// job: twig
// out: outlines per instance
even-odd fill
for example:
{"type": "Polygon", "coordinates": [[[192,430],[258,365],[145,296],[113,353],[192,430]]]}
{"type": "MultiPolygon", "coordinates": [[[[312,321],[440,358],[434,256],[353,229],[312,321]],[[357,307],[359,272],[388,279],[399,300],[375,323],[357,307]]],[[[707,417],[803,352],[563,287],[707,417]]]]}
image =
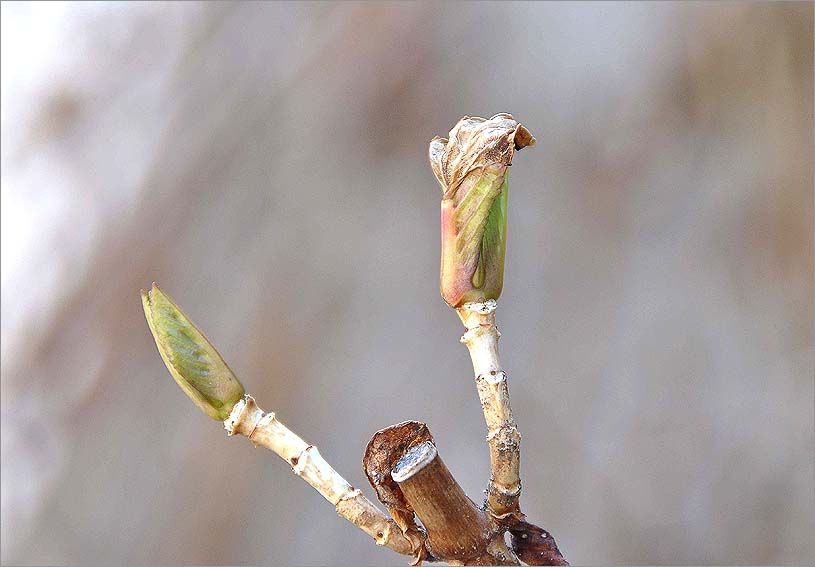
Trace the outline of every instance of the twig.
{"type": "Polygon", "coordinates": [[[518,502],[521,491],[519,472],[520,462],[520,436],[511,411],[506,374],[501,367],[498,352],[498,341],[500,334],[495,325],[495,312],[497,305],[495,299],[480,303],[469,303],[456,310],[466,329],[460,341],[466,345],[471,356],[478,391],[487,427],[487,440],[490,451],[491,474],[487,492],[486,506],[496,521],[521,519],[518,502]]]}
{"type": "Polygon", "coordinates": [[[489,300],[482,303],[465,304],[457,312],[467,330],[460,340],[468,347],[472,360],[478,392],[488,430],[487,440],[490,448],[491,474],[487,492],[486,509],[497,524],[510,532],[513,550],[521,560],[530,565],[569,565],[559,550],[553,536],[542,528],[527,522],[519,507],[521,485],[519,472],[520,464],[520,436],[511,411],[506,374],[501,367],[498,352],[498,341],[501,335],[495,324],[496,300],[489,300]]]}
{"type": "Polygon", "coordinates": [[[268,448],[289,463],[295,473],[306,481],[335,506],[337,514],[352,523],[372,537],[377,545],[384,546],[398,553],[412,555],[411,544],[403,535],[399,527],[357,489],[350,485],[320,454],[317,447],[308,444],[279,421],[273,413],[265,413],[251,396],[247,395],[236,403],[230,415],[224,422],[224,426],[230,435],[238,434],[246,436],[253,444],[268,448]]]}

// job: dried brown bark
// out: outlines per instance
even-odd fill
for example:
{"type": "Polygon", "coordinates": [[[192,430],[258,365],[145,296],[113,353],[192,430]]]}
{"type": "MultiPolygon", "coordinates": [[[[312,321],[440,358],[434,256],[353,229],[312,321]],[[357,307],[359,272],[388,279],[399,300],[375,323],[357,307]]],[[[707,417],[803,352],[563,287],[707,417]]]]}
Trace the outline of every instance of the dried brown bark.
{"type": "Polygon", "coordinates": [[[366,473],[380,500],[389,510],[407,538],[415,544],[414,562],[441,560],[451,564],[472,565],[517,565],[518,561],[513,552],[506,547],[503,538],[503,530],[494,524],[487,513],[478,507],[466,495],[440,457],[432,436],[424,423],[410,421],[394,425],[377,432],[367,447],[363,463],[366,473]],[[417,526],[414,516],[421,521],[423,528],[417,526]]]}
{"type": "Polygon", "coordinates": [[[477,565],[518,565],[517,559],[505,546],[503,538],[494,532],[486,514],[469,499],[448,469],[431,441],[425,441],[407,451],[393,467],[392,476],[427,531],[427,545],[432,555],[452,564],[477,565]]]}

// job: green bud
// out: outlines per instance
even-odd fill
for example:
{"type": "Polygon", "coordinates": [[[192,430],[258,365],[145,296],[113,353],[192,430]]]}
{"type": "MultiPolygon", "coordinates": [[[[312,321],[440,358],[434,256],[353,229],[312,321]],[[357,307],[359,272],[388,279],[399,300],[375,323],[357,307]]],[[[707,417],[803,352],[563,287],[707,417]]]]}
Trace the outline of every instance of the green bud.
{"type": "Polygon", "coordinates": [[[169,297],[154,282],[149,292],[141,291],[142,302],[147,321],[161,356],[168,370],[183,391],[209,416],[220,421],[227,419],[233,407],[245,394],[243,387],[217,351],[201,332],[169,297]]]}
{"type": "Polygon", "coordinates": [[[510,115],[501,113],[487,119],[464,116],[451,131],[449,140],[437,137],[430,142],[429,156],[432,169],[443,190],[441,207],[442,248],[440,285],[442,297],[450,307],[460,307],[466,303],[498,299],[502,289],[506,241],[507,179],[514,151],[535,144],[535,139],[528,130],[510,115]]]}

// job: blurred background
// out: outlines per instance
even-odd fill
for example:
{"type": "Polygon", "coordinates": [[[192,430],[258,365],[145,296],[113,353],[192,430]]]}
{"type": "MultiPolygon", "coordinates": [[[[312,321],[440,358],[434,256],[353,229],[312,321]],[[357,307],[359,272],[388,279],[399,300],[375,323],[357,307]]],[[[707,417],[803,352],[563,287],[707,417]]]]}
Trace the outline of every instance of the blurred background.
{"type": "Polygon", "coordinates": [[[273,454],[227,435],[188,401],[163,367],[144,319],[137,291],[156,280],[208,334],[252,394],[321,452],[346,478],[373,498],[359,464],[366,444],[376,429],[407,419],[427,421],[450,468],[477,502],[489,476],[485,429],[457,316],[441,301],[438,290],[440,190],[426,160],[427,141],[448,132],[461,116],[510,112],[536,135],[539,144],[518,154],[512,172],[506,283],[498,315],[515,414],[522,434],[523,511],[551,531],[572,564],[806,564],[813,560],[813,5],[809,3],[576,4],[184,3],[2,4],[2,562],[19,564],[406,564],[406,558],[376,547],[273,454]]]}

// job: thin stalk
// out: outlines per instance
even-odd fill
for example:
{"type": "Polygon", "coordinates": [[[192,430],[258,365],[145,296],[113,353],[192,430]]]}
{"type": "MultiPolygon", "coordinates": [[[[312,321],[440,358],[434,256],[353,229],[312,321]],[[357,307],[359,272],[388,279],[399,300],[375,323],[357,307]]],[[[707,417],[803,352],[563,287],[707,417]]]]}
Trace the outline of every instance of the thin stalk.
{"type": "Polygon", "coordinates": [[[228,418],[223,423],[229,435],[239,434],[247,437],[254,445],[266,447],[288,462],[294,472],[312,486],[325,498],[334,505],[337,514],[350,522],[372,537],[378,545],[387,547],[395,552],[407,555],[412,555],[410,542],[403,536],[399,527],[357,489],[350,485],[320,454],[317,447],[308,444],[278,420],[274,413],[265,413],[251,396],[247,395],[237,402],[228,418]]]}
{"type": "Polygon", "coordinates": [[[496,300],[489,300],[483,303],[469,303],[456,310],[466,329],[460,341],[468,347],[474,370],[476,384],[487,427],[487,439],[490,453],[491,475],[487,491],[486,506],[495,521],[505,523],[522,518],[518,503],[521,491],[520,472],[520,435],[511,410],[506,374],[501,367],[498,351],[499,332],[495,325],[495,312],[497,305],[496,300]]]}

